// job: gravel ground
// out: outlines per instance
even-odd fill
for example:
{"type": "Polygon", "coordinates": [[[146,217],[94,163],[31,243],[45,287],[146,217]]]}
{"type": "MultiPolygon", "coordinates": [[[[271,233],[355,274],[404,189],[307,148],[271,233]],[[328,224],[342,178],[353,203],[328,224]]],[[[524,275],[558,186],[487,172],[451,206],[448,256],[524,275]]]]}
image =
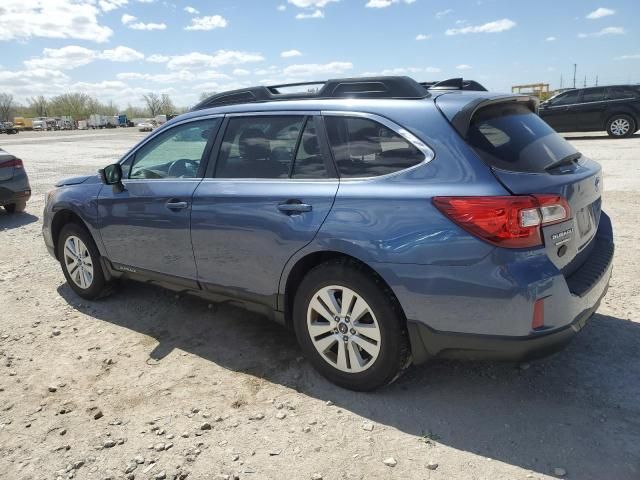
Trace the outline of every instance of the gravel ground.
{"type": "Polygon", "coordinates": [[[410,369],[397,383],[372,394],[344,391],[326,382],[304,361],[292,335],[256,314],[190,297],[182,297],[153,286],[125,282],[116,295],[93,304],[79,299],[66,285],[60,268],[47,253],[40,234],[44,192],[60,177],[92,171],[114,161],[144,135],[131,129],[114,131],[26,133],[0,137],[0,146],[24,159],[35,192],[25,214],[10,217],[0,212],[0,478],[13,480],[71,478],[88,479],[212,479],[219,478],[266,479],[508,479],[549,478],[636,480],[640,478],[640,293],[639,281],[640,137],[615,141],[599,135],[570,135],[570,141],[585,154],[601,162],[605,171],[605,208],[613,218],[617,241],[614,273],[608,295],[587,327],[566,350],[552,357],[528,364],[435,362],[410,369]]]}

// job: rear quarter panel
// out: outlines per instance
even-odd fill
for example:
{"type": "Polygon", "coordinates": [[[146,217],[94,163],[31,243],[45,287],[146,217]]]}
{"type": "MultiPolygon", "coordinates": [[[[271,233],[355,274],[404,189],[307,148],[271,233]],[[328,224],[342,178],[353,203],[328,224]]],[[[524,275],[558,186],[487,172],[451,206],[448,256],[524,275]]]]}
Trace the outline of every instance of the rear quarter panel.
{"type": "Polygon", "coordinates": [[[432,161],[394,174],[368,179],[341,179],[333,208],[313,241],[291,258],[285,267],[280,285],[280,293],[284,293],[287,276],[295,264],[306,255],[319,251],[333,251],[352,256],[370,265],[381,263],[434,265],[468,265],[478,262],[492,251],[494,247],[470,235],[442,215],[430,202],[434,195],[503,195],[508,194],[486,166],[464,142],[431,102],[422,109],[387,111],[385,116],[404,127],[419,138],[436,153],[432,161]]]}

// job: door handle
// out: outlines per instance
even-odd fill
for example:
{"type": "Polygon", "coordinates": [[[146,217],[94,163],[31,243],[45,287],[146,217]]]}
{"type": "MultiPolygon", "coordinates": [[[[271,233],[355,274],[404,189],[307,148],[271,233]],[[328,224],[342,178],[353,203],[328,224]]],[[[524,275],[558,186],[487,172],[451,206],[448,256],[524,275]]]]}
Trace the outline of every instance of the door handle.
{"type": "Polygon", "coordinates": [[[165,205],[167,209],[174,210],[178,210],[188,208],[189,204],[185,201],[172,200],[168,200],[165,205]]]}
{"type": "Polygon", "coordinates": [[[299,201],[290,200],[290,201],[283,203],[279,204],[278,208],[282,213],[290,214],[308,212],[312,211],[312,206],[308,204],[303,203],[299,201]]]}

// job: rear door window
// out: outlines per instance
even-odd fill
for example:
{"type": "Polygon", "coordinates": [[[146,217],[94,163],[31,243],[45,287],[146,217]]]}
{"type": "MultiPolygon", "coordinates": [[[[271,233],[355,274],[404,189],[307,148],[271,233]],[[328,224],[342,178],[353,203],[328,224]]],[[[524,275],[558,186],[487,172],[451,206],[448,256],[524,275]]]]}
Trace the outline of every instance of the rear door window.
{"type": "Polygon", "coordinates": [[[226,129],[217,162],[215,176],[219,178],[288,178],[290,173],[299,137],[305,121],[305,117],[301,115],[291,116],[280,115],[276,116],[253,116],[231,118],[226,129]]]}
{"type": "Polygon", "coordinates": [[[504,103],[484,108],[473,116],[467,136],[467,141],[489,166],[510,171],[538,173],[543,172],[551,165],[577,153],[577,151],[538,116],[525,106],[511,103],[504,103]]]}
{"type": "Polygon", "coordinates": [[[301,179],[318,179],[327,178],[328,174],[324,160],[321,151],[319,139],[316,132],[315,120],[312,118],[308,118],[301,137],[296,155],[292,174],[292,178],[301,179]]]}
{"type": "Polygon", "coordinates": [[[342,178],[352,178],[373,177],[393,173],[417,165],[425,160],[424,154],[415,146],[389,128],[371,119],[356,117],[334,116],[325,116],[325,123],[330,144],[339,173],[342,178]]]}
{"type": "Polygon", "coordinates": [[[592,89],[588,89],[583,91],[583,95],[581,103],[585,103],[602,101],[604,100],[605,88],[594,88],[592,89]]]}

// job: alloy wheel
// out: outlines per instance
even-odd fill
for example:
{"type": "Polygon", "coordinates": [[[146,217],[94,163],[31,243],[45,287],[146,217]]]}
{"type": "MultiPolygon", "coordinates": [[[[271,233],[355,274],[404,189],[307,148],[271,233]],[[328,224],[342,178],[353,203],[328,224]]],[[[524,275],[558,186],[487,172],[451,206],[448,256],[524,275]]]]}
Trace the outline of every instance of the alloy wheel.
{"type": "Polygon", "coordinates": [[[89,288],[93,282],[94,272],[92,260],[90,253],[84,242],[79,238],[75,236],[69,236],[66,240],[64,246],[64,259],[65,267],[72,281],[78,286],[83,289],[89,288]]]}
{"type": "Polygon", "coordinates": [[[624,136],[629,132],[630,128],[630,123],[627,119],[623,118],[619,118],[614,120],[611,124],[610,128],[612,133],[617,136],[624,136]]]}
{"type": "Polygon", "coordinates": [[[380,352],[381,344],[381,334],[378,322],[372,309],[364,299],[354,291],[344,286],[333,285],[321,288],[312,297],[308,307],[307,316],[307,328],[314,347],[323,359],[332,366],[345,373],[358,373],[366,370],[373,365],[380,352]]]}

